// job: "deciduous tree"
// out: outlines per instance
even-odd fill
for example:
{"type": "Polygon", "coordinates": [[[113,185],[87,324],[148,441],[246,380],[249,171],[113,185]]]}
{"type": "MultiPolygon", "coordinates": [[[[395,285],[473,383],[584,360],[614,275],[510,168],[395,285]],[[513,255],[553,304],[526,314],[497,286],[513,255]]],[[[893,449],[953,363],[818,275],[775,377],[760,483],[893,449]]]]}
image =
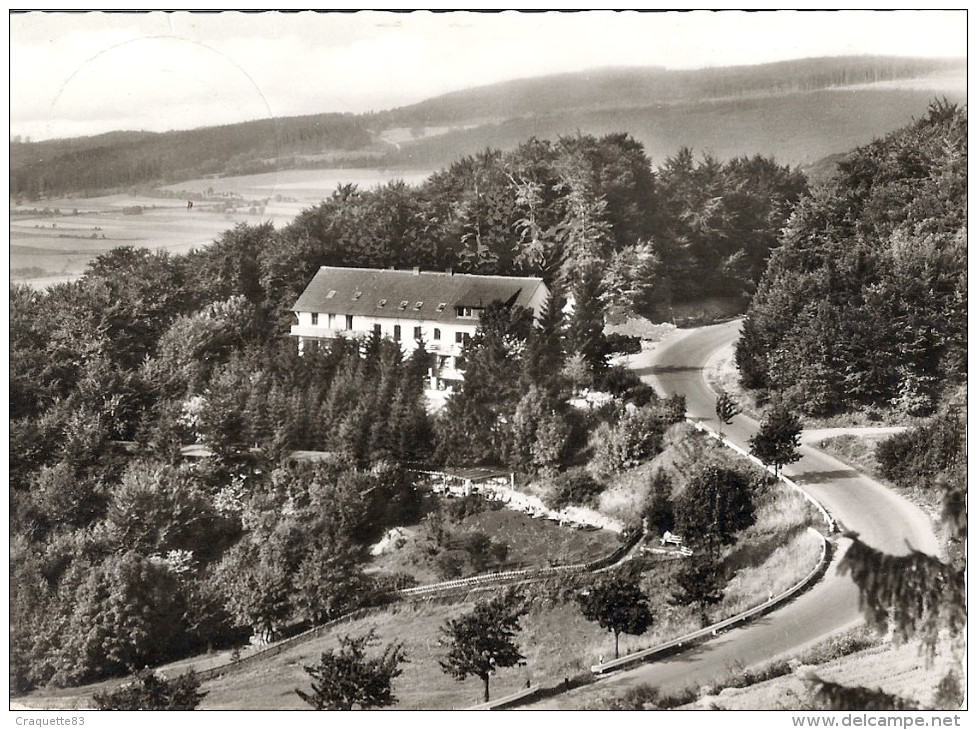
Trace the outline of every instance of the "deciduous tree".
{"type": "Polygon", "coordinates": [[[322,653],[318,664],[303,667],[312,680],[310,693],[295,689],[296,694],[316,710],[351,710],[355,708],[363,710],[389,706],[398,702],[392,691],[392,680],[402,673],[401,665],[407,662],[402,643],[397,642],[387,645],[378,656],[367,657],[367,649],[379,644],[375,629],[365,635],[357,637],[345,636],[340,638],[340,649],[322,653]]]}
{"type": "Polygon", "coordinates": [[[598,580],[593,586],[580,594],[578,600],[583,616],[590,621],[595,621],[601,626],[614,634],[615,642],[615,658],[619,657],[619,637],[621,633],[641,635],[654,623],[654,617],[649,606],[648,598],[635,581],[621,574],[617,574],[598,580]]]}
{"type": "Polygon", "coordinates": [[[524,604],[524,596],[510,589],[498,597],[477,604],[472,612],[457,619],[448,620],[442,629],[444,642],[448,647],[447,657],[439,662],[443,671],[461,681],[470,676],[479,677],[484,684],[484,701],[489,702],[489,684],[491,674],[500,669],[524,664],[525,657],[520,653],[515,637],[520,629],[519,620],[528,610],[524,604]]]}
{"type": "Polygon", "coordinates": [[[722,565],[714,553],[708,550],[696,553],[674,576],[675,586],[668,601],[674,605],[688,605],[696,607],[699,614],[701,625],[706,626],[708,622],[707,608],[722,601],[725,587],[729,578],[725,573],[722,565]]]}
{"type": "Polygon", "coordinates": [[[773,406],[767,413],[758,431],[750,440],[751,452],[764,463],[774,467],[775,473],[778,477],[782,466],[798,461],[801,457],[796,450],[800,443],[800,436],[803,426],[798,416],[791,412],[784,403],[780,403],[773,406]]]}
{"type": "Polygon", "coordinates": [[[720,424],[719,431],[720,438],[723,437],[722,426],[731,424],[733,418],[741,412],[741,409],[736,401],[725,389],[721,389],[717,397],[715,407],[715,411],[720,424]]]}

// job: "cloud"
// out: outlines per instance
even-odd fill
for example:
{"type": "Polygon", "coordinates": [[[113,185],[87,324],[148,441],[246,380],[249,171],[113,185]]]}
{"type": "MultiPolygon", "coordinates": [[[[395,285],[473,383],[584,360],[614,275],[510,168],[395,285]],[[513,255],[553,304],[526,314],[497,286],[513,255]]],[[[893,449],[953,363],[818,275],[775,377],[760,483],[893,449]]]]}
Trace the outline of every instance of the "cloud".
{"type": "Polygon", "coordinates": [[[845,54],[966,55],[966,14],[962,12],[727,12],[653,13],[599,11],[530,13],[416,12],[399,14],[365,11],[353,13],[191,13],[103,14],[31,13],[11,16],[11,133],[40,135],[23,127],[43,123],[48,130],[67,129],[99,119],[156,130],[235,121],[258,116],[382,110],[450,91],[516,78],[610,66],[661,66],[676,68],[759,63],[790,58],[845,54]]]}

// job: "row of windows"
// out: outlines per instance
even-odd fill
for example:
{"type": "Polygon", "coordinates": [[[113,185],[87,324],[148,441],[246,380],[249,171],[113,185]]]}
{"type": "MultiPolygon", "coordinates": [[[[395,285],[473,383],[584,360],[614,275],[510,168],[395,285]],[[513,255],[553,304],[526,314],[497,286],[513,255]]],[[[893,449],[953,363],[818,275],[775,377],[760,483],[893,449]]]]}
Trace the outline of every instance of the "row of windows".
{"type": "MultiPolygon", "coordinates": [[[[467,344],[470,340],[470,333],[455,332],[455,342],[459,344],[467,344]]],[[[400,341],[402,332],[401,325],[394,325],[393,330],[393,340],[400,341]]],[[[343,315],[345,318],[345,330],[349,331],[353,329],[353,315],[343,315]]],[[[413,336],[415,340],[421,340],[423,335],[422,331],[422,327],[416,325],[413,329],[413,336]]],[[[332,314],[327,314],[327,327],[334,328],[336,315],[332,314]]],[[[440,328],[433,328],[433,340],[437,341],[441,341],[441,332],[440,328]]],[[[311,324],[316,327],[319,323],[319,313],[311,313],[311,324]]],[[[373,325],[373,332],[379,336],[382,336],[382,326],[378,323],[373,325]]]]}
{"type": "MultiPolygon", "coordinates": [[[[344,315],[345,319],[345,329],[350,331],[353,327],[353,315],[344,315]]],[[[327,314],[327,327],[331,328],[335,328],[335,319],[336,315],[329,313],[331,314],[327,314]]],[[[316,326],[319,324],[319,313],[311,313],[311,325],[316,326]]]]}
{"type": "MultiPolygon", "coordinates": [[[[469,333],[455,332],[455,342],[459,344],[469,344],[471,337],[469,333]]],[[[423,338],[422,327],[416,325],[413,329],[413,337],[415,341],[419,341],[423,338]]],[[[402,332],[401,325],[394,325],[393,332],[393,340],[400,341],[402,332]]],[[[433,341],[441,341],[441,330],[438,328],[433,328],[433,341]]],[[[373,329],[374,333],[378,336],[382,336],[382,329],[380,324],[374,324],[373,329]]]]}

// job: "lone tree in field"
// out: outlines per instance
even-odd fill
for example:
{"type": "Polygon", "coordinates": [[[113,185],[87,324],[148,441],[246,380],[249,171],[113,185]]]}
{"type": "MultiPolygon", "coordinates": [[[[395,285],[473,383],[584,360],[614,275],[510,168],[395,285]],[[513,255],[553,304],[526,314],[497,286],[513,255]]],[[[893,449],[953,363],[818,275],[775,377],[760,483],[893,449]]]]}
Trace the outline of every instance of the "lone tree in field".
{"type": "Polygon", "coordinates": [[[511,590],[495,598],[477,604],[472,612],[460,618],[447,621],[443,628],[444,640],[450,648],[445,659],[439,662],[443,671],[461,681],[470,676],[478,676],[484,682],[484,701],[489,702],[489,687],[490,675],[499,668],[505,668],[524,664],[525,657],[520,653],[514,637],[520,629],[519,620],[527,612],[522,595],[511,590]]]}
{"type": "Polygon", "coordinates": [[[776,404],[768,411],[756,435],[750,439],[751,452],[764,463],[774,467],[775,475],[779,476],[783,465],[797,462],[801,457],[796,450],[800,443],[800,436],[803,426],[798,416],[793,413],[783,404],[776,404]]]}
{"type": "Polygon", "coordinates": [[[100,710],[195,710],[207,693],[199,691],[200,681],[192,670],[171,680],[145,669],[132,682],[122,686],[112,692],[97,692],[93,698],[96,708],[100,710]]]}
{"type": "Polygon", "coordinates": [[[721,389],[718,395],[715,406],[715,411],[720,424],[719,431],[720,438],[723,438],[723,433],[722,426],[731,424],[733,418],[741,412],[739,405],[725,389],[721,389]]]}
{"type": "Polygon", "coordinates": [[[588,590],[577,597],[583,617],[591,621],[596,621],[602,627],[614,633],[615,641],[615,658],[619,657],[619,634],[641,635],[653,624],[654,617],[649,607],[647,596],[642,592],[637,582],[623,575],[618,574],[600,580],[588,590]]]}
{"type": "Polygon", "coordinates": [[[717,556],[709,551],[698,553],[687,562],[687,564],[674,575],[675,588],[668,599],[670,604],[680,606],[687,605],[697,607],[701,625],[706,626],[708,622],[707,609],[721,602],[728,579],[717,556]]]}
{"type": "Polygon", "coordinates": [[[379,656],[368,658],[365,649],[378,644],[375,629],[368,633],[359,637],[342,636],[339,650],[321,654],[319,664],[303,667],[312,679],[311,693],[306,693],[296,688],[295,693],[316,710],[352,710],[355,706],[362,710],[388,706],[398,702],[391,689],[392,680],[402,673],[401,664],[407,662],[401,643],[388,644],[379,656]]]}

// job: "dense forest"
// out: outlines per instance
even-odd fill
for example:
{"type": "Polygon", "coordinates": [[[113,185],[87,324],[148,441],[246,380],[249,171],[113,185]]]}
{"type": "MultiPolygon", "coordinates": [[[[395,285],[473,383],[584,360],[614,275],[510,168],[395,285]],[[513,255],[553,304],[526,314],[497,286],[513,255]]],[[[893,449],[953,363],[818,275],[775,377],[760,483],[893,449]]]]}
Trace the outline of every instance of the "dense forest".
{"type": "Polygon", "coordinates": [[[441,95],[416,104],[374,114],[368,117],[371,124],[391,127],[404,126],[442,125],[480,119],[505,119],[518,116],[556,114],[569,111],[638,107],[693,101],[812,91],[829,88],[924,77],[935,73],[962,70],[966,64],[961,60],[863,56],[849,56],[793,60],[748,66],[690,69],[641,68],[609,68],[510,81],[441,95]]]}
{"type": "MultiPolygon", "coordinates": [[[[363,573],[367,548],[389,526],[416,520],[426,508],[407,465],[506,463],[523,472],[551,474],[562,502],[590,499],[604,477],[658,453],[665,428],[684,412],[681,402],[660,402],[634,375],[606,363],[615,346],[602,332],[609,310],[643,308],[658,297],[696,296],[731,270],[739,273],[723,290],[744,295],[762,269],[765,252],[805,184],[798,173],[761,157],[721,163],[680,152],[661,175],[654,174],[639,145],[625,135],[528,142],[510,154],[493,151],[459,161],[415,189],[397,182],[366,191],[347,185],[279,231],[267,224],[233,228],[205,249],[180,256],[124,247],[96,257],[80,280],[39,291],[16,285],[10,291],[11,668],[13,689],[82,683],[257,635],[267,639],[383,598],[411,576],[363,573]],[[292,304],[318,265],[452,267],[475,272],[541,274],[554,290],[539,328],[531,325],[527,312],[495,308],[487,312],[467,354],[468,385],[437,415],[429,413],[422,391],[425,353],[405,359],[396,345],[376,338],[361,345],[342,341],[300,357],[288,334],[292,304]],[[600,387],[616,396],[608,407],[583,415],[567,406],[568,395],[582,387],[600,387]],[[723,232],[713,252],[702,237],[707,227],[723,232]],[[203,458],[183,455],[182,445],[206,446],[203,458]],[[728,202],[712,199],[725,183],[733,185],[728,202]],[[699,192],[692,179],[708,180],[715,188],[699,192]],[[293,455],[318,451],[312,463],[293,455]]],[[[458,565],[481,566],[484,556],[473,554],[458,565]]]]}
{"type": "Polygon", "coordinates": [[[852,152],[840,162],[833,181],[800,201],[786,227],[781,244],[774,252],[749,308],[736,357],[745,386],[780,395],[809,414],[825,414],[866,407],[885,408],[895,406],[911,415],[930,415],[948,392],[965,381],[967,356],[967,112],[940,101],[920,121],[852,152]]]}

